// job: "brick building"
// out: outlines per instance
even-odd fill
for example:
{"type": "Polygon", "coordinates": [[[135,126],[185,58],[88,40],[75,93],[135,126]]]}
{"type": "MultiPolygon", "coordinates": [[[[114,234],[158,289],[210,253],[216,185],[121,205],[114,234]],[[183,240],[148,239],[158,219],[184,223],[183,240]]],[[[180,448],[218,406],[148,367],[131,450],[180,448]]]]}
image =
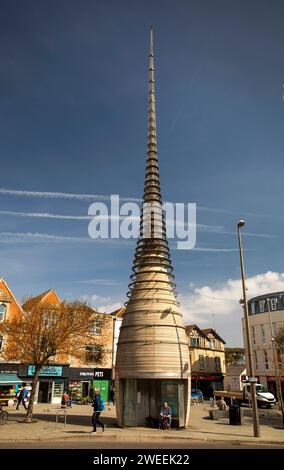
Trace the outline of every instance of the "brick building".
{"type": "Polygon", "coordinates": [[[192,389],[198,388],[202,391],[205,398],[210,398],[213,394],[213,390],[219,390],[223,389],[223,382],[226,371],[224,346],[225,342],[217,333],[214,329],[200,329],[197,325],[193,324],[185,327],[188,338],[191,366],[191,383],[192,389]]]}

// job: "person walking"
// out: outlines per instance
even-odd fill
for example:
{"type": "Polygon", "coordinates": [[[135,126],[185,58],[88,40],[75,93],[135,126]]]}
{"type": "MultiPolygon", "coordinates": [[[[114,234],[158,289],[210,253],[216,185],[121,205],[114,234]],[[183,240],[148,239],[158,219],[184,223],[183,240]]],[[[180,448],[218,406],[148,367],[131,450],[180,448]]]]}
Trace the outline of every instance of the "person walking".
{"type": "Polygon", "coordinates": [[[99,419],[101,413],[104,409],[104,402],[100,395],[100,391],[95,391],[95,395],[94,397],[92,407],[93,405],[94,411],[92,417],[92,421],[93,429],[91,432],[92,434],[96,433],[96,426],[97,424],[101,426],[104,433],[105,429],[106,429],[106,425],[101,421],[99,419]]]}
{"type": "Polygon", "coordinates": [[[19,406],[21,403],[24,407],[26,411],[27,409],[26,403],[28,395],[28,391],[27,387],[23,387],[18,394],[18,398],[17,396],[18,402],[16,408],[16,410],[19,410],[19,406]]]}
{"type": "Polygon", "coordinates": [[[109,400],[108,405],[110,405],[110,403],[114,403],[112,404],[115,405],[115,392],[113,387],[110,388],[109,396],[109,400]]]}

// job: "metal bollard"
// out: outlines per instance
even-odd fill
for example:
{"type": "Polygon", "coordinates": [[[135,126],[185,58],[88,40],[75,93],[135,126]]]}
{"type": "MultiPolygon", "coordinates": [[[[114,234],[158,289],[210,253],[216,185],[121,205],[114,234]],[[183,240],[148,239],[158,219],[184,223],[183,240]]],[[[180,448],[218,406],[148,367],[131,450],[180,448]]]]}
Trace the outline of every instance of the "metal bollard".
{"type": "Polygon", "coordinates": [[[57,428],[58,423],[58,419],[60,416],[64,416],[64,428],[66,427],[67,419],[67,414],[65,409],[59,409],[58,411],[57,409],[56,416],[56,430],[57,428]]]}

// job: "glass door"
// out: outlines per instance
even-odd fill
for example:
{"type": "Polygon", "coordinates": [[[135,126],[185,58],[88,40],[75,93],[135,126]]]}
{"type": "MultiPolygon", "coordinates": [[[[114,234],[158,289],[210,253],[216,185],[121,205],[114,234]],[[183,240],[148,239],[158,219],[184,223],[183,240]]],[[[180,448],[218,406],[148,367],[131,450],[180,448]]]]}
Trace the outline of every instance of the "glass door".
{"type": "Polygon", "coordinates": [[[122,381],[123,391],[123,426],[136,426],[136,414],[137,392],[137,379],[125,379],[122,381]]]}

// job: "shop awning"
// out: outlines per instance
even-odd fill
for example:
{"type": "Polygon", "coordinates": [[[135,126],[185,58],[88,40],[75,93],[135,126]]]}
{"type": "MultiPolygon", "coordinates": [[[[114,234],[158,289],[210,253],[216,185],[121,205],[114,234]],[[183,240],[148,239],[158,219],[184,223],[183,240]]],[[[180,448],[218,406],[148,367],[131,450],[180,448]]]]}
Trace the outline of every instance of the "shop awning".
{"type": "Polygon", "coordinates": [[[22,381],[17,375],[13,374],[0,374],[0,385],[8,385],[21,384],[22,382],[22,381]]]}

